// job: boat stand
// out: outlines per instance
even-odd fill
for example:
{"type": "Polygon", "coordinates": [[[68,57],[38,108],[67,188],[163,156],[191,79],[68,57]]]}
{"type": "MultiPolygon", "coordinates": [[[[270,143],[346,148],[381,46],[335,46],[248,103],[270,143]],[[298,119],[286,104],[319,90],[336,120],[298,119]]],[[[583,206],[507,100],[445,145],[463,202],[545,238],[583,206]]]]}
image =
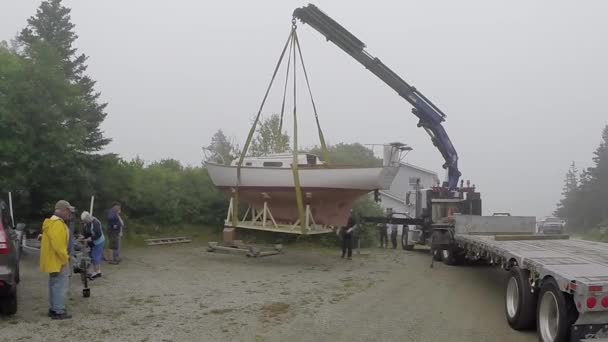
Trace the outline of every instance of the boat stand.
{"type": "Polygon", "coordinates": [[[305,208],[305,222],[303,230],[299,219],[292,223],[277,223],[273,216],[270,208],[265,201],[262,209],[257,209],[251,206],[249,206],[241,220],[238,220],[235,226],[232,221],[234,208],[234,198],[231,197],[225,223],[225,228],[237,228],[258,230],[282,233],[305,235],[322,234],[333,232],[334,228],[332,226],[317,224],[314,219],[309,204],[305,208]]]}

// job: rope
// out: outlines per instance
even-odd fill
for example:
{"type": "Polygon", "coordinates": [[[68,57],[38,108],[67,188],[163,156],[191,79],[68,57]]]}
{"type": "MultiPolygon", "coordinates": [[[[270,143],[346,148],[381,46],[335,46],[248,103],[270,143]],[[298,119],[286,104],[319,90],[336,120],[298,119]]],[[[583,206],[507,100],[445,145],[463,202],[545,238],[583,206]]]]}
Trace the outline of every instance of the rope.
{"type": "Polygon", "coordinates": [[[252,139],[261,114],[262,110],[267,99],[269,93],[288,46],[292,38],[293,33],[293,29],[290,33],[289,37],[284,46],[276,66],[275,67],[272,77],[266,91],[253,124],[250,130],[246,141],[240,156],[239,161],[237,165],[237,180],[235,194],[235,198],[232,219],[233,226],[236,227],[238,222],[239,187],[241,183],[241,167],[250,144],[252,139]]]}
{"type": "Polygon", "coordinates": [[[330,160],[329,157],[329,153],[327,148],[322,130],[320,124],[316,107],[311,89],[310,84],[302,54],[300,45],[299,40],[296,33],[294,38],[299,54],[301,63],[305,78],[312,105],[317,126],[318,130],[319,138],[321,145],[322,153],[325,163],[329,164],[330,160]]]}

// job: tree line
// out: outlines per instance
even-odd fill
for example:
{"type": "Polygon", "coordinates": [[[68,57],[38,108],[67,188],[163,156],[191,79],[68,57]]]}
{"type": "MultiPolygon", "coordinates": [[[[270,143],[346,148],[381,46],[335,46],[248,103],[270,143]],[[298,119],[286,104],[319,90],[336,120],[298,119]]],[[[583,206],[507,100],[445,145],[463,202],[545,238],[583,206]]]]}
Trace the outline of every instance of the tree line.
{"type": "MultiPolygon", "coordinates": [[[[43,0],[35,15],[29,18],[25,27],[10,44],[4,41],[0,45],[0,189],[3,199],[7,191],[12,191],[17,219],[35,221],[52,213],[54,203],[59,199],[67,199],[81,210],[88,210],[91,195],[95,195],[94,214],[103,218],[105,210],[115,201],[120,201],[128,219],[168,226],[182,223],[221,226],[227,210],[227,199],[212,185],[204,165],[185,166],[171,159],[145,163],[140,159],[126,160],[115,154],[103,153],[104,149],[111,141],[99,127],[107,115],[106,104],[100,100],[100,93],[95,90],[95,82],[87,73],[87,56],[76,49],[74,44],[78,37],[70,16],[70,10],[59,0],[43,0]]],[[[282,132],[277,115],[272,115],[260,123],[250,149],[252,155],[290,151],[289,136],[282,132]]],[[[329,148],[333,160],[356,165],[377,165],[379,161],[370,150],[359,144],[339,144],[329,148]]],[[[219,129],[206,147],[209,154],[209,161],[230,164],[240,153],[240,147],[219,129]]],[[[370,203],[364,201],[358,207],[370,209],[370,203]]]]}
{"type": "Polygon", "coordinates": [[[598,148],[594,151],[593,162],[592,166],[587,168],[579,173],[574,161],[567,172],[562,193],[563,197],[558,204],[555,215],[566,220],[569,229],[575,231],[588,231],[594,228],[608,228],[608,124],[602,131],[601,142],[598,148]]]}

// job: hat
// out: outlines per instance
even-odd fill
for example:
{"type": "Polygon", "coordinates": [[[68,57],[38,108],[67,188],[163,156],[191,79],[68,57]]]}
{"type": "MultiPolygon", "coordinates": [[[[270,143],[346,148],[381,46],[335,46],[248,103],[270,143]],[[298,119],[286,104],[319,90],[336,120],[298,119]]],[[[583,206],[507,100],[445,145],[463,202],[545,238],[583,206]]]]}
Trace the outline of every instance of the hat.
{"type": "Polygon", "coordinates": [[[59,200],[55,205],[55,210],[69,209],[72,213],[73,212],[75,211],[75,207],[71,206],[71,205],[68,201],[64,200],[59,200]]]}

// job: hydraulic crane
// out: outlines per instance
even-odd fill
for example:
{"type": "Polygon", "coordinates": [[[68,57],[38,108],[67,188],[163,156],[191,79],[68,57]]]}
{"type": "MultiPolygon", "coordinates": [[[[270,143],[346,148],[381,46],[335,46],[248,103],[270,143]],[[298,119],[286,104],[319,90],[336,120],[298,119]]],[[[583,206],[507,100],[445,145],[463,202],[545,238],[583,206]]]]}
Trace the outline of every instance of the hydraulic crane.
{"type": "Polygon", "coordinates": [[[418,127],[422,127],[430,136],[434,145],[438,148],[445,161],[443,168],[448,170],[447,188],[451,191],[456,191],[461,174],[458,168],[458,155],[448,135],[441,123],[445,121],[446,115],[417,89],[410,85],[378,59],[365,51],[366,45],[342,26],[324,13],[314,5],[310,4],[308,6],[297,8],[293,13],[293,17],[298,19],[302,22],[311,26],[344,51],[360,63],[398,93],[403,98],[413,106],[412,113],[419,118],[418,127]]]}

